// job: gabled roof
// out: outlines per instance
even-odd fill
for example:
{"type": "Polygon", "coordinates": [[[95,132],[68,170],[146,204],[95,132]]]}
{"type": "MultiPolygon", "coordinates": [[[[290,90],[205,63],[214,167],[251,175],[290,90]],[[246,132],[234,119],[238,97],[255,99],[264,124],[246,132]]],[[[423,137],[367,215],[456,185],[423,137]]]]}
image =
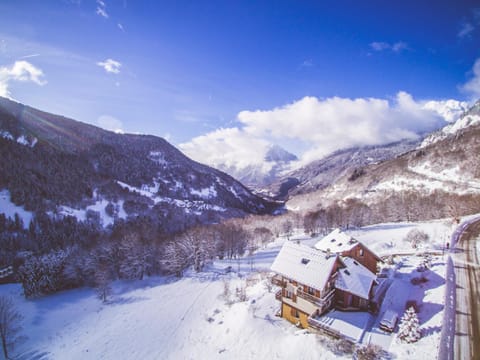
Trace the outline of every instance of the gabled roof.
{"type": "Polygon", "coordinates": [[[297,282],[311,287],[320,290],[324,288],[332,272],[334,265],[338,258],[336,254],[327,258],[326,254],[307,246],[288,241],[283,246],[272,265],[271,270],[297,282]]]}
{"type": "Polygon", "coordinates": [[[338,271],[338,276],[335,285],[336,288],[358,296],[368,300],[371,288],[374,282],[376,282],[376,275],[374,274],[361,264],[352,258],[344,257],[342,260],[346,267],[338,271]]]}
{"type": "Polygon", "coordinates": [[[329,251],[333,253],[340,253],[344,251],[348,251],[358,244],[357,240],[343,232],[337,228],[327,235],[321,239],[315,244],[315,248],[322,251],[329,251]]]}

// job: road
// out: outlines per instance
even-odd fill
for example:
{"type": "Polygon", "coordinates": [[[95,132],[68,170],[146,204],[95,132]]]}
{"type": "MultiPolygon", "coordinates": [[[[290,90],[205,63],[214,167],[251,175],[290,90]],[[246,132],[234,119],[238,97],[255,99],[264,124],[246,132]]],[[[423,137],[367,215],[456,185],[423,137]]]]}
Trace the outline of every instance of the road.
{"type": "Polygon", "coordinates": [[[468,224],[460,234],[452,257],[454,265],[456,282],[456,300],[455,323],[454,354],[454,359],[480,359],[480,304],[479,306],[480,293],[478,284],[480,280],[480,264],[477,249],[477,242],[480,241],[480,220],[468,224]]]}

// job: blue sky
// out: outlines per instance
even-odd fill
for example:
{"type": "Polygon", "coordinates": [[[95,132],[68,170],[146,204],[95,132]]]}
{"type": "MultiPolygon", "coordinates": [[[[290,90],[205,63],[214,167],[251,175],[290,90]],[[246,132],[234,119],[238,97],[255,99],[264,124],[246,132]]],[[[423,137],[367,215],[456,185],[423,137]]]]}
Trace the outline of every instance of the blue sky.
{"type": "Polygon", "coordinates": [[[310,157],[318,156],[341,146],[387,142],[419,130],[428,130],[440,124],[420,109],[429,100],[437,101],[451,99],[470,101],[480,96],[480,61],[476,72],[475,63],[480,57],[480,4],[475,1],[233,1],[47,0],[43,1],[0,0],[0,93],[35,107],[108,128],[163,136],[197,159],[214,165],[222,161],[249,160],[253,154],[238,154],[238,149],[245,146],[257,152],[272,143],[279,143],[300,155],[310,152],[310,157]],[[323,127],[328,119],[331,144],[319,150],[318,142],[327,142],[324,136],[313,136],[308,132],[323,127]],[[383,130],[392,126],[386,119],[393,114],[398,132],[382,136],[383,130]],[[365,123],[354,114],[341,112],[347,108],[377,120],[365,123]],[[224,158],[211,159],[208,152],[220,152],[224,158]],[[364,128],[378,126],[371,137],[364,128]]]}

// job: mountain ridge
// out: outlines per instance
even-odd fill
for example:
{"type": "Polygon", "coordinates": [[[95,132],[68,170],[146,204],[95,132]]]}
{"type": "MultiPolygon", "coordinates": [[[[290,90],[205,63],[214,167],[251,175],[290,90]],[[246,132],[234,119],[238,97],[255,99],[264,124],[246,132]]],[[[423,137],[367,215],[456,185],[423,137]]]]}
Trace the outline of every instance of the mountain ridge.
{"type": "MultiPolygon", "coordinates": [[[[80,210],[104,200],[114,208],[122,207],[115,214],[126,212],[128,216],[149,216],[171,224],[185,216],[183,227],[198,222],[210,222],[234,216],[268,213],[278,205],[259,197],[230,176],[220,171],[191,160],[164,139],[151,135],[117,134],[97,127],[60,116],[47,113],[0,97],[0,146],[4,155],[1,163],[0,188],[9,190],[12,202],[31,211],[48,211],[62,214],[63,207],[80,210]]],[[[174,231],[179,226],[171,226],[174,231]]]]}

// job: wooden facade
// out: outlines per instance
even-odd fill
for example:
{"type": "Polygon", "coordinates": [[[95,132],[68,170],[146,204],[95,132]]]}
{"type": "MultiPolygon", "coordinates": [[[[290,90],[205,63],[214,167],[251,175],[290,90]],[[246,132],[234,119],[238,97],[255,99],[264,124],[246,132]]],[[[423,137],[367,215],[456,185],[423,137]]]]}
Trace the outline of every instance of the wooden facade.
{"type": "Polygon", "coordinates": [[[370,271],[375,274],[377,273],[377,265],[378,261],[383,261],[369,249],[361,243],[357,242],[351,249],[347,250],[341,252],[340,255],[344,257],[349,257],[354,259],[364,266],[370,271]]]}

